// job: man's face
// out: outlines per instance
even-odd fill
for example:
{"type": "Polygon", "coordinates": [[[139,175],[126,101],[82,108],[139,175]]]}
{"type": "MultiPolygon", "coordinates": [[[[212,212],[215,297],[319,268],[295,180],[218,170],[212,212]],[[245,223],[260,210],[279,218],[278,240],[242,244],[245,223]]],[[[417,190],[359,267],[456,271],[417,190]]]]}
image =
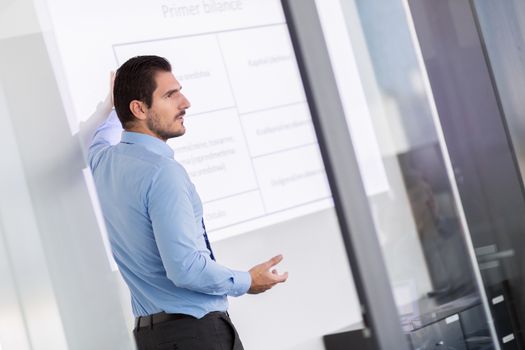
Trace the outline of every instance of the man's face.
{"type": "Polygon", "coordinates": [[[186,98],[181,92],[181,86],[174,76],[171,72],[158,72],[155,76],[155,80],[157,85],[156,89],[153,93],[152,103],[151,107],[147,110],[147,116],[146,123],[149,130],[165,141],[169,139],[183,135],[185,132],[184,120],[185,110],[191,106],[190,102],[186,98]]]}

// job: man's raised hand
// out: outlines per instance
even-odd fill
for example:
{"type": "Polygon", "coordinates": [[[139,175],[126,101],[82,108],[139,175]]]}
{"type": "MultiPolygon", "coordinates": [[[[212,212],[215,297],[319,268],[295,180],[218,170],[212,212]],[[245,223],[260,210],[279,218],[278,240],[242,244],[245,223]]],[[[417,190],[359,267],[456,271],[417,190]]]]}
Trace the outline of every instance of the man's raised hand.
{"type": "Polygon", "coordinates": [[[282,255],[278,255],[265,262],[255,266],[249,270],[251,276],[252,282],[248,294],[258,294],[264,292],[279,283],[282,283],[286,281],[288,277],[288,273],[279,274],[276,269],[271,269],[276,265],[282,261],[283,257],[282,255]]]}

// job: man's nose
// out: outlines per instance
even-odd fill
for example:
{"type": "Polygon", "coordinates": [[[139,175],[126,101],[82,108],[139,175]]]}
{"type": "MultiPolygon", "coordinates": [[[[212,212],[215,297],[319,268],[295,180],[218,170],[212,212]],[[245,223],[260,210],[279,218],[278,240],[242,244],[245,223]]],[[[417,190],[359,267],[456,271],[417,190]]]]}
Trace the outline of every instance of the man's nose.
{"type": "Polygon", "coordinates": [[[187,109],[191,107],[191,103],[190,102],[186,97],[185,95],[182,95],[183,99],[182,103],[182,107],[183,109],[187,109]]]}

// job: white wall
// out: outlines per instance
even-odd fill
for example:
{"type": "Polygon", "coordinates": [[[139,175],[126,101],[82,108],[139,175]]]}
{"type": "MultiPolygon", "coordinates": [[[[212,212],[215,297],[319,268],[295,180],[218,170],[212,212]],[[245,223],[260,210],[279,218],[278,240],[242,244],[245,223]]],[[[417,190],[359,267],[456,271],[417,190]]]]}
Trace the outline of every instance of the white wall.
{"type": "Polygon", "coordinates": [[[283,285],[278,286],[263,295],[249,296],[231,300],[231,312],[247,349],[284,349],[289,350],[324,349],[321,345],[321,336],[335,332],[347,326],[361,321],[360,311],[338,224],[333,209],[274,226],[232,239],[215,243],[217,254],[222,261],[229,265],[241,268],[255,264],[277,253],[282,253],[285,258],[282,269],[290,273],[289,280],[283,285]]]}

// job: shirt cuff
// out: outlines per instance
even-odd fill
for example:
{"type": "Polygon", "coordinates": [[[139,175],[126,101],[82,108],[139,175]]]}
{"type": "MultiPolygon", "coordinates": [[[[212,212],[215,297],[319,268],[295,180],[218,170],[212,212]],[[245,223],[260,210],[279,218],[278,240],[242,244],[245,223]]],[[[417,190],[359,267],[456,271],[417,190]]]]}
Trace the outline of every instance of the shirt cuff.
{"type": "Polygon", "coordinates": [[[243,295],[247,293],[251,285],[251,276],[249,272],[243,271],[233,271],[233,282],[234,282],[233,286],[228,294],[228,295],[236,297],[243,295]]]}

